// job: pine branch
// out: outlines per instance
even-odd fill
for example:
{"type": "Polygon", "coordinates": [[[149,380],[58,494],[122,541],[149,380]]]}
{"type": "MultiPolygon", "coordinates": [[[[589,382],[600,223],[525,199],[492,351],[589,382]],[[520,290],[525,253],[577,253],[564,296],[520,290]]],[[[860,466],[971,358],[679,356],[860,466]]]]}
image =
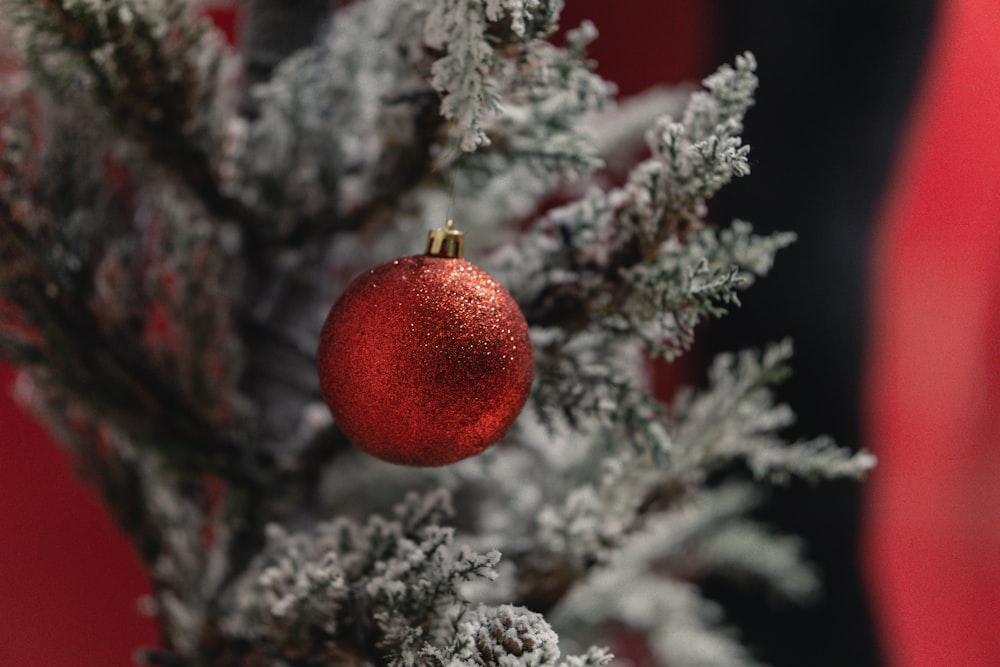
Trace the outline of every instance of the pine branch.
{"type": "Polygon", "coordinates": [[[672,460],[676,475],[682,479],[700,480],[712,469],[731,461],[744,461],[756,476],[784,482],[797,473],[806,479],[848,477],[859,478],[875,465],[874,457],[866,451],[855,453],[835,446],[827,437],[793,445],[785,444],[781,432],[795,420],[790,406],[775,403],[771,386],[788,374],[787,363],[791,356],[791,343],[786,341],[770,347],[758,355],[750,350],[737,355],[724,354],[717,357],[710,368],[710,388],[701,394],[681,393],[671,410],[678,418],[670,433],[674,446],[672,460]]]}
{"type": "MultiPolygon", "coordinates": [[[[318,525],[314,530],[292,534],[272,527],[268,546],[236,586],[233,615],[222,619],[221,630],[255,639],[262,635],[274,642],[273,656],[313,655],[331,659],[332,640],[353,645],[355,659],[368,659],[372,664],[400,666],[474,664],[485,666],[557,667],[560,656],[557,636],[541,615],[510,605],[473,605],[463,594],[461,584],[478,579],[493,580],[499,553],[478,553],[464,546],[456,548],[453,531],[439,524],[451,515],[450,499],[440,490],[422,498],[412,494],[394,510],[392,517],[371,516],[364,525],[344,518],[318,525]]],[[[609,656],[595,648],[579,659],[567,658],[568,664],[604,665],[609,656]]]]}
{"type": "Polygon", "coordinates": [[[11,248],[26,268],[16,286],[9,287],[4,293],[26,314],[30,314],[31,326],[37,333],[35,358],[44,357],[44,374],[61,385],[70,395],[87,404],[94,414],[100,414],[162,452],[173,463],[183,468],[224,471],[235,478],[249,480],[239,443],[223,435],[198,406],[191,405],[175,388],[165,384],[141,355],[120,348],[112,352],[100,334],[101,328],[87,308],[88,295],[79,290],[87,283],[62,280],[52,274],[44,258],[46,251],[14,221],[4,202],[0,202],[0,245],[11,248]]]}
{"type": "MultiPolygon", "coordinates": [[[[632,297],[649,293],[649,285],[637,285],[657,262],[677,265],[669,257],[687,249],[692,268],[706,255],[702,247],[689,248],[689,238],[702,238],[702,245],[724,245],[726,238],[706,239],[705,200],[733,178],[749,174],[748,148],[741,143],[742,118],[753,100],[755,62],[750,53],[737,58],[735,69],[727,66],[704,82],[706,89],[692,95],[679,123],[667,116],[661,119],[646,138],[653,156],[633,168],[625,186],[605,192],[593,188],[579,200],[549,212],[519,244],[530,263],[527,272],[523,266],[511,278],[514,292],[532,324],[579,329],[627,310],[630,304],[640,314],[649,309],[632,297]]],[[[781,234],[774,239],[750,238],[758,256],[768,255],[790,240],[781,234]]],[[[697,309],[679,301],[673,309],[665,303],[667,312],[696,314],[697,309]]],[[[731,236],[741,236],[740,243],[748,244],[748,231],[735,225],[731,236]]],[[[691,280],[690,268],[687,275],[663,276],[663,283],[691,280]]],[[[719,295],[730,294],[735,284],[731,278],[717,290],[719,295]]],[[[683,323],[677,333],[687,338],[689,326],[683,323]]],[[[768,264],[760,259],[751,269],[768,264]]],[[[752,267],[737,267],[749,272],[752,267]]]]}
{"type": "MultiPolygon", "coordinates": [[[[259,218],[256,212],[222,190],[212,157],[219,128],[210,126],[219,112],[222,85],[218,79],[223,57],[219,38],[208,23],[195,20],[187,3],[180,0],[165,0],[146,6],[124,0],[102,3],[83,3],[58,0],[5,0],[21,25],[49,36],[48,50],[59,49],[71,55],[87,80],[89,92],[123,130],[145,148],[151,158],[169,169],[194,192],[218,218],[238,221],[251,238],[267,230],[267,221],[259,218]]],[[[51,53],[28,49],[29,63],[44,80],[66,75],[49,71],[51,53]]],[[[45,41],[40,33],[35,39],[37,44],[45,41]]]]}
{"type": "Polygon", "coordinates": [[[251,117],[256,115],[255,99],[252,91],[258,85],[269,81],[276,67],[293,53],[314,43],[318,35],[327,28],[327,22],[331,19],[334,0],[248,0],[242,4],[241,42],[240,47],[244,65],[244,112],[251,117]]]}
{"type": "Polygon", "coordinates": [[[605,566],[595,569],[568,594],[550,614],[554,626],[564,634],[588,636],[602,627],[618,625],[640,632],[647,640],[654,655],[661,663],[683,667],[748,667],[759,665],[723,624],[719,606],[703,596],[697,585],[685,577],[693,573],[683,565],[697,556],[700,543],[728,525],[736,517],[747,510],[753,496],[743,487],[723,487],[715,490],[704,489],[696,496],[674,504],[668,511],[647,518],[641,530],[634,531],[625,538],[605,566]]]}
{"type": "MultiPolygon", "coordinates": [[[[853,454],[823,439],[786,446],[780,432],[791,422],[789,407],[775,403],[770,387],[784,378],[791,347],[779,344],[761,354],[723,355],[713,365],[710,386],[700,394],[682,395],[668,413],[651,409],[633,423],[644,425],[644,432],[630,431],[629,406],[645,395],[641,387],[621,383],[618,404],[607,399],[606,417],[594,419],[603,411],[592,408],[587,416],[588,400],[602,400],[601,386],[609,381],[608,370],[595,375],[595,387],[582,387],[575,401],[583,405],[570,424],[571,452],[560,449],[558,428],[549,432],[552,463],[544,466],[538,459],[520,459],[498,452],[486,469],[518,479],[515,485],[492,484],[499,510],[523,495],[539,499],[506,521],[532,528],[517,532],[511,543],[521,547],[504,550],[517,569],[517,602],[544,614],[560,606],[574,590],[613,562],[617,552],[665,517],[673,517],[672,540],[657,557],[661,566],[683,577],[710,570],[724,559],[727,571],[750,573],[767,581],[778,567],[790,577],[785,588],[776,579],[773,585],[784,594],[806,598],[810,591],[808,571],[792,571],[787,565],[798,560],[796,542],[782,542],[750,524],[733,523],[748,504],[744,494],[731,494],[709,514],[690,514],[690,508],[709,501],[716,492],[707,482],[709,475],[735,462],[744,464],[755,478],[781,482],[796,474],[806,479],[860,477],[874,462],[868,453],[853,454]],[[744,548],[756,539],[772,541],[774,550],[744,548]],[[560,462],[563,457],[576,456],[577,463],[560,462]],[[671,549],[679,556],[672,562],[671,549]]],[[[585,356],[579,361],[585,370],[596,361],[585,356]]],[[[564,351],[573,358],[579,354],[578,347],[568,346],[564,351]]],[[[596,358],[616,358],[615,353],[605,352],[596,358]]]]}

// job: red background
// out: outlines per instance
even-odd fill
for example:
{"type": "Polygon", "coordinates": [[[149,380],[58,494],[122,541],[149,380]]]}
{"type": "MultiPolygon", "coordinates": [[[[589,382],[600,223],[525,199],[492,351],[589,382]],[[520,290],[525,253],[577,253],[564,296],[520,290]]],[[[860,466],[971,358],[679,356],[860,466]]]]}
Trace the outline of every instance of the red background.
{"type": "Polygon", "coordinates": [[[138,644],[154,645],[157,637],[152,622],[138,614],[137,598],[147,590],[147,579],[127,540],[116,531],[97,497],[75,479],[67,454],[48,439],[43,429],[11,403],[8,392],[14,374],[5,368],[0,373],[0,384],[4,388],[0,405],[0,569],[0,664],[7,666],[48,666],[105,667],[131,664],[131,655],[138,644]]]}
{"type": "Polygon", "coordinates": [[[1000,666],[1000,79],[1000,4],[993,0],[960,0],[942,5],[929,63],[876,238],[873,284],[868,407],[868,438],[881,460],[868,486],[866,554],[870,586],[891,664],[909,667],[1000,666]]]}

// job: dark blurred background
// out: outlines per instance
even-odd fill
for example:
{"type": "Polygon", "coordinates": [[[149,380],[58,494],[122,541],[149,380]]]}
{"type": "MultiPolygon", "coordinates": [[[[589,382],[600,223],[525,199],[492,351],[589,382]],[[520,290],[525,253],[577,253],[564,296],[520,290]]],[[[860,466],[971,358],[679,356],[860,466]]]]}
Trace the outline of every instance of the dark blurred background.
{"type": "MultiPolygon", "coordinates": [[[[747,49],[757,56],[760,82],[756,105],[747,115],[745,139],[751,146],[752,174],[727,186],[711,205],[712,217],[722,225],[735,218],[749,220],[758,231],[793,230],[799,241],[779,254],[773,272],[743,295],[743,307],[705,329],[695,354],[705,360],[717,351],[756,347],[791,336],[795,345],[794,374],[780,392],[800,417],[791,437],[833,436],[839,444],[857,449],[862,441],[859,405],[861,392],[869,250],[872,229],[931,36],[936,4],[930,0],[716,0],[632,1],[625,12],[621,4],[591,1],[567,3],[567,26],[578,16],[592,17],[602,34],[592,50],[603,74],[619,83],[626,95],[660,81],[698,80],[747,49]]],[[[858,543],[862,486],[853,482],[794,484],[775,491],[759,518],[807,540],[808,556],[822,569],[826,595],[814,607],[763,606],[760,591],[742,591],[717,581],[709,585],[763,661],[776,667],[870,667],[882,664],[859,568],[858,543]]]]}
{"type": "MultiPolygon", "coordinates": [[[[789,0],[725,0],[719,3],[720,46],[730,53],[750,48],[758,57],[761,82],[757,104],[748,117],[745,139],[752,147],[753,173],[724,190],[716,205],[720,221],[738,217],[752,221],[757,230],[795,230],[799,242],[779,254],[773,273],[745,294],[744,306],[708,329],[711,348],[729,349],[792,337],[795,347],[794,374],[780,392],[800,418],[793,435],[803,437],[826,433],[845,446],[856,448],[862,443],[860,416],[870,238],[929,39],[935,3],[928,0],[824,0],[812,3],[789,0]]],[[[858,564],[861,486],[851,482],[799,484],[776,490],[762,517],[807,540],[810,556],[822,567],[826,597],[810,609],[783,608],[762,615],[758,604],[742,605],[734,598],[730,608],[752,642],[760,642],[764,659],[777,667],[798,665],[867,667],[881,664],[858,564]]]]}

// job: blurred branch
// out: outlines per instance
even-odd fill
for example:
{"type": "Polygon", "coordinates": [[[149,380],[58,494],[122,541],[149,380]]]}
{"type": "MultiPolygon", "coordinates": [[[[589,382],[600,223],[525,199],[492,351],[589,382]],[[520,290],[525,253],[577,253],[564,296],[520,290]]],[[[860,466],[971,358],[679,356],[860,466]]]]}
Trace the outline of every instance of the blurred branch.
{"type": "Polygon", "coordinates": [[[38,331],[39,346],[35,353],[44,363],[46,371],[59,379],[61,385],[98,414],[108,415],[109,420],[160,450],[173,464],[183,468],[221,470],[238,479],[249,474],[243,467],[238,443],[221,434],[196,406],[189,405],[179,393],[165,384],[145,363],[142,355],[118,346],[113,352],[100,335],[99,328],[85,305],[87,301],[74,282],[57,280],[50,273],[35,242],[12,218],[4,202],[0,202],[0,244],[8,255],[14,254],[25,268],[16,284],[7,286],[4,295],[31,317],[28,323],[38,331]]]}
{"type": "Polygon", "coordinates": [[[258,84],[269,80],[275,68],[287,57],[296,51],[313,43],[318,35],[325,29],[332,15],[333,0],[246,0],[243,4],[241,50],[244,64],[245,88],[243,101],[245,114],[252,117],[256,114],[251,90],[258,84]]]}
{"type": "Polygon", "coordinates": [[[150,155],[190,187],[217,217],[238,221],[251,234],[267,225],[253,210],[221,190],[209,156],[210,147],[204,137],[205,97],[218,94],[219,81],[215,80],[218,55],[208,68],[198,61],[210,47],[221,51],[219,46],[208,41],[213,37],[211,25],[185,17],[185,3],[169,3],[167,16],[147,16],[142,12],[117,11],[110,7],[86,7],[57,0],[41,0],[37,5],[43,16],[28,18],[57,34],[63,46],[78,57],[93,80],[93,91],[99,103],[128,131],[146,147],[150,155]]]}

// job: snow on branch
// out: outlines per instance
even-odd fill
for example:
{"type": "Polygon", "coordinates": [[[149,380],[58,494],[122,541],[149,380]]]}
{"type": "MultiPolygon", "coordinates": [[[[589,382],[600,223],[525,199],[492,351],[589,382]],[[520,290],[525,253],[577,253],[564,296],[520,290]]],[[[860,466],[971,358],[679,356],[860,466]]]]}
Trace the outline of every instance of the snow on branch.
{"type": "Polygon", "coordinates": [[[257,116],[238,130],[230,164],[234,176],[227,186],[248,205],[270,210],[274,234],[284,235],[306,228],[312,236],[335,227],[365,222],[358,215],[377,201],[399,196],[400,190],[427,176],[430,146],[435,140],[437,98],[420,75],[426,61],[420,28],[427,11],[421,1],[374,0],[350,5],[338,12],[318,43],[299,50],[276,69],[271,79],[251,90],[257,116]],[[397,47],[384,47],[391,40],[397,47]]]}
{"type": "Polygon", "coordinates": [[[532,397],[532,406],[544,424],[551,426],[561,419],[571,427],[583,427],[595,419],[602,427],[621,434],[631,441],[643,441],[651,449],[656,449],[664,436],[656,427],[658,416],[665,410],[642,389],[643,379],[636,370],[641,356],[635,346],[602,333],[567,333],[556,330],[535,331],[533,338],[536,354],[536,371],[540,381],[532,397]]]}
{"type": "Polygon", "coordinates": [[[678,667],[712,667],[749,666],[758,664],[723,623],[722,610],[713,602],[704,597],[696,584],[689,580],[691,563],[697,563],[697,544],[723,527],[752,504],[752,495],[743,487],[723,487],[716,490],[704,490],[695,498],[674,505],[670,510],[649,518],[643,528],[624,541],[607,564],[595,569],[552,610],[550,617],[554,627],[569,637],[589,637],[603,628],[621,625],[649,636],[649,647],[660,662],[678,667]]]}
{"type": "MultiPolygon", "coordinates": [[[[531,190],[537,193],[546,191],[561,181],[586,176],[602,164],[594,141],[583,124],[590,115],[608,109],[615,88],[593,72],[594,64],[587,59],[587,47],[597,36],[596,28],[589,21],[567,33],[567,46],[560,47],[541,39],[532,41],[530,58],[524,54],[509,56],[498,64],[504,86],[499,92],[504,105],[484,127],[489,133],[488,145],[456,161],[459,175],[479,186],[493,179],[520,180],[528,175],[539,181],[531,190]]],[[[526,52],[529,45],[514,47],[526,52]]]]}
{"type": "MultiPolygon", "coordinates": [[[[224,191],[247,207],[268,211],[268,233],[303,240],[328,238],[331,232],[391,222],[401,228],[431,199],[447,190],[454,192],[456,217],[473,239],[501,235],[504,225],[528,213],[539,198],[564,181],[587,174],[602,163],[583,123],[588,114],[606,108],[614,88],[594,73],[585,49],[596,33],[589,23],[569,33],[565,48],[546,41],[560,6],[558,2],[457,2],[372,0],[348,5],[337,11],[321,40],[289,57],[267,82],[253,88],[255,117],[231,123],[224,163],[224,191]],[[457,150],[465,130],[489,140],[472,153],[457,150]],[[462,105],[473,128],[448,115],[462,105]],[[383,48],[391,40],[398,48],[383,48]]],[[[438,225],[440,212],[425,212],[438,225]]]]}
{"type": "MultiPolygon", "coordinates": [[[[861,476],[874,462],[867,452],[854,454],[823,439],[791,445],[785,444],[780,433],[793,420],[789,407],[775,403],[771,386],[784,378],[791,347],[782,343],[760,354],[722,355],[714,364],[707,390],[682,394],[665,412],[651,407],[644,420],[629,421],[629,406],[642,405],[643,386],[619,384],[616,404],[608,406],[607,418],[594,418],[583,404],[563,436],[560,428],[549,429],[547,442],[528,446],[554,450],[550,457],[528,456],[516,449],[491,453],[479,479],[495,498],[480,508],[487,523],[505,530],[485,542],[500,545],[515,569],[518,599],[536,609],[574,607],[575,591],[602,571],[619,567],[618,552],[645,539],[656,547],[643,552],[658,563],[650,572],[675,571],[681,578],[722,570],[761,581],[792,600],[808,600],[817,587],[816,575],[802,563],[800,541],[779,536],[740,516],[754,505],[756,496],[742,487],[711,487],[708,476],[735,462],[744,464],[755,478],[781,482],[796,474],[809,479],[861,476]],[[517,478],[516,484],[490,481],[491,473],[517,478]],[[652,531],[660,537],[640,537],[652,531]]],[[[658,582],[651,573],[648,587],[661,587],[691,611],[696,591],[658,582]]],[[[674,655],[669,664],[702,664],[683,662],[674,655]]],[[[657,627],[656,638],[673,631],[657,627]]],[[[581,395],[589,397],[594,388],[588,387],[581,395]]],[[[569,347],[567,356],[574,356],[578,349],[569,347]]],[[[639,585],[636,596],[648,589],[639,585]]]]}
{"type": "MultiPolygon", "coordinates": [[[[411,494],[394,509],[392,519],[373,515],[363,524],[344,517],[322,523],[307,531],[292,533],[273,525],[266,548],[239,581],[233,594],[235,611],[224,623],[225,631],[249,638],[265,637],[287,656],[303,650],[315,651],[327,641],[340,639],[363,643],[358,648],[373,659],[401,667],[421,665],[456,665],[554,667],[561,665],[558,638],[541,615],[509,605],[473,607],[463,593],[463,584],[478,579],[493,580],[499,552],[478,553],[466,546],[455,546],[453,529],[440,525],[452,515],[450,496],[442,490],[422,496],[411,494]]],[[[608,661],[603,653],[594,649],[580,660],[597,667],[608,661]]]]}
{"type": "MultiPolygon", "coordinates": [[[[562,184],[586,177],[603,164],[587,121],[593,114],[610,108],[615,87],[594,72],[594,63],[587,57],[588,44],[597,37],[596,28],[588,21],[567,33],[565,46],[557,46],[546,39],[561,2],[452,3],[471,14],[474,25],[464,25],[455,14],[449,31],[465,35],[458,43],[479,45],[455,52],[450,46],[433,62],[431,83],[442,96],[441,113],[451,121],[437,156],[437,166],[450,171],[457,218],[478,234],[490,234],[496,244],[498,227],[524,218],[534,210],[540,199],[562,184]],[[525,18],[524,33],[517,14],[507,14],[517,8],[525,18]]],[[[441,26],[429,19],[428,44],[433,47],[445,39],[441,26]]]]}
{"type": "Polygon", "coordinates": [[[445,52],[431,67],[431,84],[443,95],[441,111],[445,118],[455,121],[457,137],[463,151],[472,151],[491,142],[484,127],[489,120],[501,111],[501,91],[504,81],[497,79],[502,58],[498,49],[507,44],[526,41],[547,34],[558,16],[562,2],[554,0],[433,0],[425,25],[424,34],[427,46],[445,52]]]}
{"type": "MultiPolygon", "coordinates": [[[[793,239],[791,234],[754,235],[749,225],[738,221],[720,232],[709,226],[690,231],[684,240],[673,238],[663,242],[657,255],[640,264],[618,270],[616,281],[589,271],[575,273],[556,266],[542,270],[550,280],[544,293],[546,316],[562,326],[534,327],[538,382],[532,404],[547,424],[560,417],[572,426],[593,417],[628,441],[650,451],[664,452],[670,439],[662,430],[664,407],[653,400],[643,388],[644,382],[634,371],[640,347],[647,353],[674,359],[693,343],[696,326],[707,318],[723,316],[729,306],[739,305],[738,291],[769,270],[775,253],[793,239]],[[586,310],[573,312],[581,304],[586,310]]],[[[559,242],[545,238],[550,247],[559,242]]],[[[586,232],[580,234],[585,243],[589,237],[586,232]]]]}
{"type": "Polygon", "coordinates": [[[16,362],[32,361],[42,383],[61,387],[61,393],[123,431],[161,449],[177,462],[206,464],[234,454],[231,429],[239,411],[236,387],[242,367],[241,345],[233,334],[232,243],[190,191],[158,171],[141,180],[133,178],[134,153],[107,139],[111,131],[107,117],[88,105],[46,105],[39,114],[36,100],[3,97],[6,146],[0,162],[0,244],[6,275],[0,278],[6,304],[4,332],[18,343],[16,362]]]}
{"type": "Polygon", "coordinates": [[[641,341],[650,352],[672,359],[690,347],[694,340],[695,327],[707,318],[724,316],[729,305],[739,305],[738,291],[769,271],[776,252],[794,240],[794,234],[774,234],[768,237],[754,235],[749,224],[737,221],[731,227],[717,232],[711,227],[691,231],[683,241],[674,237],[664,242],[655,257],[646,262],[622,271],[627,290],[626,295],[596,324],[612,332],[641,341]]]}
{"type": "Polygon", "coordinates": [[[429,653],[432,663],[443,666],[474,665],[481,667],[602,667],[612,659],[607,651],[593,647],[581,656],[571,656],[561,661],[558,637],[544,617],[525,608],[508,605],[493,607],[481,605],[464,615],[458,627],[453,641],[446,651],[437,650],[429,653]]]}
{"type": "Polygon", "coordinates": [[[714,360],[709,373],[709,388],[701,394],[685,393],[675,401],[671,411],[680,418],[671,430],[675,473],[682,478],[702,478],[708,470],[725,461],[744,460],[757,477],[783,482],[794,475],[810,479],[862,476],[875,465],[874,456],[866,451],[855,453],[835,445],[826,437],[791,445],[784,443],[781,432],[795,420],[790,406],[775,403],[770,385],[784,377],[792,351],[790,341],[768,347],[761,355],[747,350],[737,355],[723,354],[714,360]]]}
{"type": "Polygon", "coordinates": [[[754,58],[749,53],[736,59],[736,68],[725,66],[705,81],[706,90],[691,95],[680,123],[664,116],[647,138],[653,155],[632,170],[625,185],[607,192],[592,188],[581,199],[549,212],[520,243],[521,264],[509,280],[531,323],[582,328],[603,319],[610,328],[636,334],[658,312],[659,328],[642,337],[651,342],[662,335],[667,339],[656,348],[665,351],[684,349],[690,342],[690,327],[705,315],[719,315],[724,304],[735,301],[735,288],[750,276],[765,274],[776,251],[791,242],[791,235],[756,236],[745,223],[735,223],[730,231],[716,232],[705,223],[705,199],[734,177],[749,173],[748,148],[741,143],[742,117],[751,104],[756,81],[754,58]],[[667,300],[656,310],[654,300],[667,300]]]}
{"type": "Polygon", "coordinates": [[[236,593],[235,614],[227,620],[228,631],[251,637],[263,633],[285,650],[310,648],[309,642],[341,636],[369,636],[368,651],[395,654],[416,650],[436,637],[448,609],[459,604],[459,584],[478,577],[490,577],[500,554],[493,552],[478,555],[467,548],[453,549],[453,530],[439,524],[451,514],[450,498],[441,491],[422,498],[412,494],[395,509],[392,520],[375,515],[362,525],[346,517],[320,524],[308,532],[292,534],[277,526],[270,529],[268,546],[243,577],[236,593]]]}
{"type": "Polygon", "coordinates": [[[124,134],[140,142],[146,151],[194,190],[214,212],[246,222],[254,216],[220,191],[217,160],[234,100],[225,79],[233,73],[233,62],[219,35],[207,20],[198,18],[186,0],[111,0],[104,2],[84,0],[3,0],[4,15],[14,26],[15,41],[34,74],[64,104],[94,103],[106,111],[124,134]]]}

